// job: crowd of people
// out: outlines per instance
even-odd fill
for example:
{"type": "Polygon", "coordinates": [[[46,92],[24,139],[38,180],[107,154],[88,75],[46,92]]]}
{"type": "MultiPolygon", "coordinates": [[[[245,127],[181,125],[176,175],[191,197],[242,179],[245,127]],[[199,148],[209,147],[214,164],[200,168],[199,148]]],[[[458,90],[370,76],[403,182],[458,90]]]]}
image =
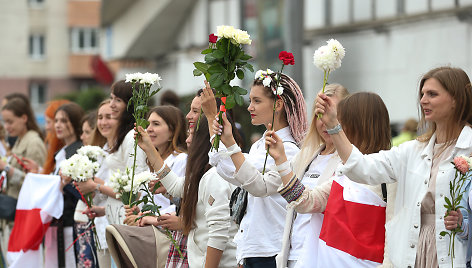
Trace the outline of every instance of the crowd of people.
{"type": "MultiPolygon", "coordinates": [[[[207,83],[195,94],[186,116],[171,100],[148,110],[148,128],[136,127],[129,103],[133,93],[133,86],[121,79],[112,85],[109,99],[102,101],[95,111],[86,114],[80,106],[67,100],[51,100],[45,112],[46,123],[45,136],[38,126],[28,98],[21,94],[11,94],[3,100],[1,111],[5,133],[0,133],[0,169],[6,183],[2,183],[2,195],[17,198],[27,172],[60,175],[64,203],[62,216],[51,223],[42,242],[45,267],[310,267],[452,267],[470,267],[472,250],[468,181],[461,202],[463,208],[449,212],[445,206],[451,181],[455,178],[454,157],[472,154],[472,89],[468,75],[460,68],[441,67],[430,70],[422,77],[418,89],[420,120],[419,137],[414,122],[406,124],[403,135],[392,144],[389,114],[381,96],[370,92],[349,93],[344,85],[330,84],[315,98],[309,121],[305,100],[297,82],[285,74],[263,73],[271,82],[256,77],[250,89],[248,110],[252,125],[263,125],[268,130],[251,145],[249,152],[243,152],[241,133],[236,129],[231,109],[223,113],[221,124],[217,119],[220,101],[207,83]],[[112,174],[118,170],[125,172],[133,166],[135,137],[138,141],[135,172],[148,171],[153,172],[157,179],[149,183],[153,199],[160,207],[160,215],[143,216],[142,206],[125,206],[108,182],[112,174]],[[73,155],[84,145],[100,146],[106,153],[95,176],[87,181],[74,183],[60,172],[60,163],[73,155]],[[93,193],[94,206],[88,207],[83,201],[83,195],[93,193]],[[454,243],[441,232],[457,231],[454,243]],[[218,134],[221,138],[218,149],[212,145],[218,134]],[[274,94],[278,85],[284,87],[281,95],[274,94]],[[89,227],[93,218],[98,235],[89,227]],[[165,235],[167,230],[171,231],[172,239],[165,235]],[[455,255],[451,258],[451,244],[455,255]]],[[[1,212],[1,243],[2,263],[6,264],[5,253],[13,222],[1,212]]]]}

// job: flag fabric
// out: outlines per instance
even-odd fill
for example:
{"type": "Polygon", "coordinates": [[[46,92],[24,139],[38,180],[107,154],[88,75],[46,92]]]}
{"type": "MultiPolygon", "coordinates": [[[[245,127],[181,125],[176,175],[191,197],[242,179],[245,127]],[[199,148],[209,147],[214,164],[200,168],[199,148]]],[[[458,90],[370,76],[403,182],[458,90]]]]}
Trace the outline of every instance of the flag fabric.
{"type": "Polygon", "coordinates": [[[386,204],[379,196],[364,185],[353,182],[343,175],[334,179],[325,212],[319,240],[317,267],[376,267],[383,262],[385,238],[385,210],[386,204]]]}
{"type": "Polygon", "coordinates": [[[61,218],[63,210],[63,195],[60,189],[60,177],[55,175],[47,175],[28,173],[26,176],[19,194],[14,224],[9,240],[7,257],[10,268],[19,267],[42,267],[42,255],[40,251],[40,246],[47,229],[53,218],[61,218]]]}

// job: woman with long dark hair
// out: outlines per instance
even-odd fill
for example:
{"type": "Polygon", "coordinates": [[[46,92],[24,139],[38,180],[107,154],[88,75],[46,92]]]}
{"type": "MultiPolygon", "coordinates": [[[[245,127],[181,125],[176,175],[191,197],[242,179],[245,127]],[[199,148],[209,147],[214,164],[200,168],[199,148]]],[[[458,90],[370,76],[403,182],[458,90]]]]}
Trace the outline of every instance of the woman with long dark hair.
{"type": "MultiPolygon", "coordinates": [[[[188,234],[187,248],[189,267],[236,267],[235,246],[232,239],[237,230],[236,225],[230,220],[229,201],[234,187],[224,181],[208,163],[208,152],[211,146],[209,139],[207,120],[202,118],[199,129],[195,133],[189,151],[185,177],[179,177],[171,171],[160,156],[148,135],[142,128],[138,127],[138,131],[142,135],[139,145],[146,153],[150,162],[168,193],[182,198],[181,214],[184,233],[188,234]]],[[[145,217],[140,221],[140,225],[154,224],[159,225],[159,217],[145,217]]]]}

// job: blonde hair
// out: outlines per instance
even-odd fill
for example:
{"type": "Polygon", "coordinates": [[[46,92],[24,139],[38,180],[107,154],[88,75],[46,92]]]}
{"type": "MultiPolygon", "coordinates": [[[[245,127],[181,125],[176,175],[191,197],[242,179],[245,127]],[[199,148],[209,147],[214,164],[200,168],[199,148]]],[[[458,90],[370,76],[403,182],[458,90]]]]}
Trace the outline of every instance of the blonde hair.
{"type": "MultiPolygon", "coordinates": [[[[325,143],[321,136],[318,132],[316,126],[316,122],[318,119],[315,113],[316,99],[313,106],[312,115],[312,121],[308,132],[303,141],[300,152],[299,152],[294,160],[294,170],[298,178],[302,178],[304,175],[306,167],[308,166],[313,158],[314,153],[325,143]]],[[[349,94],[348,90],[343,86],[339,84],[328,84],[325,89],[325,94],[328,96],[336,96],[340,100],[346,98],[349,94]]]]}

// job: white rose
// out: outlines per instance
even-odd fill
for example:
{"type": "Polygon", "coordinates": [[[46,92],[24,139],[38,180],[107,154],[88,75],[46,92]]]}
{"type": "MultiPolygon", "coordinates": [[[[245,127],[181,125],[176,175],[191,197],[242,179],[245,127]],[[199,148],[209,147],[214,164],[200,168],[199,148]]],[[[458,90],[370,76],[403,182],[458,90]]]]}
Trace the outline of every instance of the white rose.
{"type": "Polygon", "coordinates": [[[248,31],[243,31],[238,29],[234,31],[233,38],[236,42],[236,43],[244,45],[250,45],[252,41],[250,38],[250,35],[246,32],[248,31]]]}
{"type": "Polygon", "coordinates": [[[217,26],[217,36],[220,37],[231,39],[233,38],[235,31],[234,27],[233,26],[221,25],[222,26],[217,26]]]}

